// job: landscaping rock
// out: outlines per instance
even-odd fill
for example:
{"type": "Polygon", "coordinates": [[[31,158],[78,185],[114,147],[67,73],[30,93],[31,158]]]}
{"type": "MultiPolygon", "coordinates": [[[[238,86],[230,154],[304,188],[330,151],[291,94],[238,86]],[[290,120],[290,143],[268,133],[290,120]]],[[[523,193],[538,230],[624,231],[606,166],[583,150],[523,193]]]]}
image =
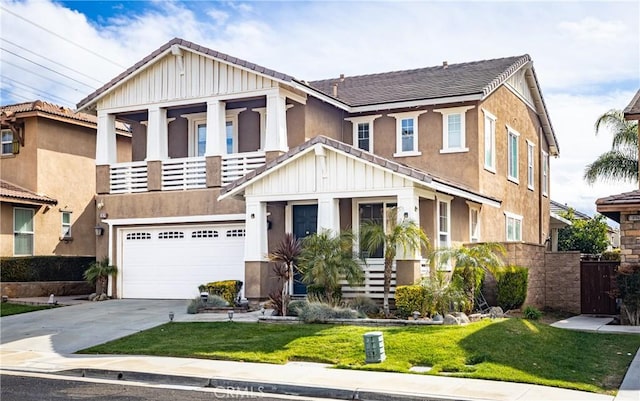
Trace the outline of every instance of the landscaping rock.
{"type": "Polygon", "coordinates": [[[97,293],[91,293],[88,298],[89,301],[94,301],[97,297],[98,296],[97,293]]]}
{"type": "Polygon", "coordinates": [[[443,319],[442,315],[438,314],[437,314],[435,315],[434,315],[432,320],[434,321],[432,322],[442,322],[443,320],[443,319]]]}
{"type": "Polygon", "coordinates": [[[468,316],[468,317],[471,323],[472,322],[478,321],[482,319],[482,314],[480,313],[476,313],[468,316]]]}
{"type": "Polygon", "coordinates": [[[491,307],[489,311],[489,314],[490,318],[499,318],[504,317],[504,313],[502,308],[498,306],[496,307],[491,307]]]}
{"type": "Polygon", "coordinates": [[[450,314],[446,314],[448,315],[445,315],[443,323],[445,325],[460,325],[460,320],[454,316],[450,314]]]}
{"type": "Polygon", "coordinates": [[[98,301],[104,301],[109,299],[107,295],[104,293],[100,294],[96,299],[98,301]]]}
{"type": "Polygon", "coordinates": [[[470,323],[470,320],[466,314],[462,312],[454,312],[453,315],[455,317],[459,320],[460,324],[466,324],[470,323]]]}

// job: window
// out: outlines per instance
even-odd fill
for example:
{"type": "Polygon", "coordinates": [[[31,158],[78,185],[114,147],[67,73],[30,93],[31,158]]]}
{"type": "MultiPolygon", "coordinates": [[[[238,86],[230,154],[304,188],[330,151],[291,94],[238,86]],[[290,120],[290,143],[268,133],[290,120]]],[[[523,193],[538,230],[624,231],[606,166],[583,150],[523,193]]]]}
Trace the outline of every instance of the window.
{"type": "Polygon", "coordinates": [[[475,243],[480,241],[479,213],[479,209],[477,206],[473,206],[469,205],[469,216],[470,238],[470,242],[475,243]]]}
{"type": "Polygon", "coordinates": [[[418,149],[418,139],[419,135],[418,130],[418,116],[428,111],[423,110],[422,111],[408,112],[388,114],[388,116],[396,118],[396,153],[394,153],[394,157],[417,156],[421,155],[418,149]]]}
{"type": "Polygon", "coordinates": [[[519,182],[518,177],[518,141],[519,133],[513,130],[509,127],[507,127],[508,135],[508,179],[517,183],[519,182]]]}
{"type": "Polygon", "coordinates": [[[34,221],[33,223],[34,212],[32,209],[20,208],[14,208],[14,256],[28,256],[33,255],[34,245],[34,221]]]}
{"type": "Polygon", "coordinates": [[[61,214],[61,238],[63,239],[72,237],[71,228],[71,212],[66,211],[62,211],[61,214]]]}
{"type": "MultiPolygon", "coordinates": [[[[452,197],[440,194],[436,195],[437,205],[437,225],[438,237],[437,248],[448,248],[451,244],[451,238],[450,231],[451,233],[450,223],[451,219],[450,214],[450,204],[452,197]]],[[[439,269],[448,271],[452,269],[451,260],[446,263],[438,262],[439,269]]]]}
{"type": "Polygon", "coordinates": [[[484,114],[484,168],[490,171],[495,172],[495,137],[496,117],[491,114],[485,110],[483,110],[484,114]]]}
{"type": "MultiPolygon", "coordinates": [[[[377,225],[381,225],[386,233],[386,228],[391,224],[396,223],[389,220],[396,218],[395,211],[396,203],[376,202],[378,203],[363,203],[358,205],[359,211],[359,226],[362,226],[366,222],[372,222],[377,225]]],[[[384,258],[384,247],[380,246],[375,252],[367,253],[361,244],[360,247],[363,257],[368,258],[384,258]]]]}
{"type": "Polygon", "coordinates": [[[506,241],[522,241],[522,220],[523,220],[522,216],[516,215],[511,213],[505,212],[506,220],[506,241]]]}
{"type": "Polygon", "coordinates": [[[534,182],[534,151],[535,145],[527,139],[527,181],[529,189],[534,190],[535,187],[534,182]]]}
{"type": "MultiPolygon", "coordinates": [[[[207,124],[206,113],[194,113],[180,116],[189,120],[189,157],[198,157],[205,156],[206,152],[207,128],[207,124]]],[[[225,131],[225,149],[227,154],[238,153],[238,115],[243,111],[247,109],[245,108],[226,110],[225,131]]]]}
{"type": "Polygon", "coordinates": [[[226,139],[226,153],[228,154],[237,153],[237,141],[234,136],[235,131],[233,122],[227,120],[225,125],[226,139]]]}
{"type": "Polygon", "coordinates": [[[196,131],[197,139],[195,156],[204,156],[206,149],[206,122],[201,122],[196,125],[196,131]]]}
{"type": "Polygon", "coordinates": [[[352,122],[353,128],[353,146],[366,151],[373,152],[373,138],[374,120],[382,116],[380,115],[373,115],[371,116],[366,116],[346,118],[346,120],[352,122]]]}
{"type": "Polygon", "coordinates": [[[7,129],[3,129],[1,132],[1,155],[7,155],[14,154],[13,134],[11,130],[7,129]]]}
{"type": "Polygon", "coordinates": [[[548,176],[549,160],[549,156],[547,152],[543,151],[542,152],[542,156],[543,154],[542,161],[542,193],[544,196],[548,196],[548,176]]]}
{"type": "Polygon", "coordinates": [[[465,119],[466,111],[475,107],[476,106],[467,106],[465,107],[458,107],[443,109],[434,109],[434,112],[442,113],[443,119],[443,136],[441,153],[462,152],[469,151],[466,147],[466,138],[465,119]]]}

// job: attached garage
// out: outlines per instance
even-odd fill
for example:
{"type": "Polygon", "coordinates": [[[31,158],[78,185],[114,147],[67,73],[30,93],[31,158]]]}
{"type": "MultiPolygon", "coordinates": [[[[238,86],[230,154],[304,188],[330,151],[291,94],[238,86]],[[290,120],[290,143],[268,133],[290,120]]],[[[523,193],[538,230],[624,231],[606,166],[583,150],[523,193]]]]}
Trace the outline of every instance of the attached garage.
{"type": "Polygon", "coordinates": [[[209,282],[223,280],[239,280],[244,282],[244,253],[245,231],[244,224],[218,224],[216,225],[141,227],[120,229],[119,241],[120,245],[119,284],[121,289],[120,296],[124,298],[169,299],[191,299],[199,294],[198,286],[209,282]]]}

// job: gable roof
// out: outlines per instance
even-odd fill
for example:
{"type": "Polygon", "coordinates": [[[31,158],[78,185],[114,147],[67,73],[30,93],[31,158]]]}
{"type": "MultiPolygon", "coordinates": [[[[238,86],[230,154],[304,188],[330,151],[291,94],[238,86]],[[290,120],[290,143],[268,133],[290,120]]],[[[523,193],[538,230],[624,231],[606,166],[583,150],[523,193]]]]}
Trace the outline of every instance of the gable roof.
{"type": "Polygon", "coordinates": [[[591,219],[592,217],[575,209],[570,206],[551,200],[550,203],[550,211],[555,214],[559,215],[564,212],[568,212],[571,208],[572,209],[575,217],[580,219],[587,220],[591,219]]]}
{"type": "Polygon", "coordinates": [[[629,104],[624,110],[623,112],[625,119],[630,120],[640,120],[640,90],[638,90],[633,98],[629,104]]]}
{"type": "Polygon", "coordinates": [[[11,183],[5,180],[0,179],[0,200],[19,203],[36,204],[49,204],[53,205],[57,204],[57,200],[48,197],[44,195],[40,195],[27,189],[11,183]]]}
{"type": "Polygon", "coordinates": [[[365,162],[394,173],[417,183],[422,184],[437,191],[467,198],[476,202],[498,207],[500,206],[501,201],[495,198],[484,195],[459,184],[436,177],[415,168],[404,165],[354,147],[348,144],[323,136],[317,136],[281,155],[226,186],[221,189],[219,198],[221,199],[240,194],[245,188],[265,175],[294,159],[314,149],[316,145],[320,145],[365,162]]]}
{"type": "Polygon", "coordinates": [[[620,223],[620,211],[629,211],[633,212],[637,210],[640,214],[640,190],[635,190],[633,191],[617,194],[597,199],[596,202],[597,211],[619,223],[620,223]]]}

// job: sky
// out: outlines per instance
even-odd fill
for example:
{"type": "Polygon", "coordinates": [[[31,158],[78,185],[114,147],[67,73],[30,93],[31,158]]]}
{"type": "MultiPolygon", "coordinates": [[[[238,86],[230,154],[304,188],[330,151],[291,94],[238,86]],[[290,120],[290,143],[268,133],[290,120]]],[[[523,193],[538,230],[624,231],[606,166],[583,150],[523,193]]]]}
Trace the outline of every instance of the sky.
{"type": "Polygon", "coordinates": [[[593,127],[598,116],[611,109],[622,109],[628,105],[640,84],[640,1],[420,1],[398,2],[376,1],[96,1],[0,0],[0,101],[2,105],[40,99],[73,108],[83,98],[174,37],[178,37],[304,80],[309,80],[401,70],[479,60],[527,54],[531,56],[560,148],[560,157],[551,159],[551,198],[588,214],[594,214],[596,198],[636,189],[636,184],[598,182],[590,187],[582,178],[586,166],[611,147],[611,133],[605,130],[596,135],[593,127]]]}

